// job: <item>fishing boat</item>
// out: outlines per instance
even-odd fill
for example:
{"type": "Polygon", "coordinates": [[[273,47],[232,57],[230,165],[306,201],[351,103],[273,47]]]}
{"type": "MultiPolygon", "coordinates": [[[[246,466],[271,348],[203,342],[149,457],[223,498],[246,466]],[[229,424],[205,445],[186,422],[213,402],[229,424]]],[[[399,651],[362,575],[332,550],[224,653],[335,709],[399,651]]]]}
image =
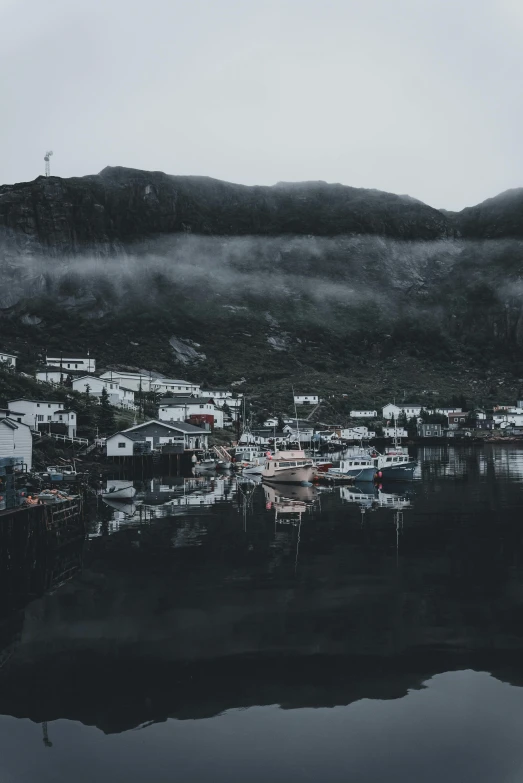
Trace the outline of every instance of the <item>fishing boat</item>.
{"type": "Polygon", "coordinates": [[[411,458],[406,447],[395,446],[386,450],[384,454],[377,453],[373,460],[375,468],[375,478],[386,480],[401,481],[412,479],[417,462],[411,458]]]}
{"type": "Polygon", "coordinates": [[[325,474],[327,478],[334,478],[351,477],[355,480],[362,481],[371,481],[375,478],[376,470],[374,460],[367,454],[360,454],[349,457],[340,461],[338,466],[329,468],[325,474]]]}
{"type": "Polygon", "coordinates": [[[300,449],[285,451],[277,451],[266,458],[266,462],[261,474],[264,481],[270,483],[278,483],[299,484],[305,482],[311,482],[313,477],[313,463],[312,459],[306,457],[305,452],[300,449]]]}

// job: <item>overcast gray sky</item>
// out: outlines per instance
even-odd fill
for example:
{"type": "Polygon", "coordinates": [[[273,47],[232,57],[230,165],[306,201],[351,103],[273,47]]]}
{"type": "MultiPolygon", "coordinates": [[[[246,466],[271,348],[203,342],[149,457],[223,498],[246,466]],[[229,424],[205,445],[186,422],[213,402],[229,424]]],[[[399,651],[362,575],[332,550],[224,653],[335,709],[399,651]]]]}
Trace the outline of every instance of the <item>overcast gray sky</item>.
{"type": "Polygon", "coordinates": [[[45,151],[53,148],[52,173],[64,177],[94,173],[111,164],[183,174],[199,174],[247,184],[272,184],[280,180],[322,180],[409,194],[437,207],[460,209],[523,183],[523,146],[521,139],[523,64],[523,3],[519,0],[0,0],[0,184],[31,180],[43,172],[45,151]]]}

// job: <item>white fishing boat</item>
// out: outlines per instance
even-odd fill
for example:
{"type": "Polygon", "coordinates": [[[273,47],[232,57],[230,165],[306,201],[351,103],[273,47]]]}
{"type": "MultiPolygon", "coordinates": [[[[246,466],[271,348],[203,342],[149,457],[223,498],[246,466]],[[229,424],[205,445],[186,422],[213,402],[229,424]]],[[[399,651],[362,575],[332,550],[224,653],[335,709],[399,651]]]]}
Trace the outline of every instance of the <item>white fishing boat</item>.
{"type": "Polygon", "coordinates": [[[263,470],[267,461],[267,457],[270,452],[252,446],[250,447],[236,447],[235,452],[235,461],[234,466],[245,475],[261,476],[263,470]]]}
{"type": "Polygon", "coordinates": [[[311,482],[313,477],[313,463],[312,459],[306,457],[305,452],[300,449],[285,451],[279,451],[267,457],[264,469],[262,471],[262,476],[263,480],[269,483],[283,483],[298,484],[306,482],[311,482]]]}

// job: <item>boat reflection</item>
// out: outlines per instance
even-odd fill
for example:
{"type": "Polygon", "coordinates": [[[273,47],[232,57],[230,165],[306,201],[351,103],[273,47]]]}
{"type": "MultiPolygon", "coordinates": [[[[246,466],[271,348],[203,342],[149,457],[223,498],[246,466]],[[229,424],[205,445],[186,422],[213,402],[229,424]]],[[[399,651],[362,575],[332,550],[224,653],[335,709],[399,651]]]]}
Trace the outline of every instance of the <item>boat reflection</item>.
{"type": "Polygon", "coordinates": [[[412,506],[411,492],[401,486],[393,487],[403,492],[391,492],[387,486],[387,492],[382,485],[377,486],[369,482],[364,484],[348,486],[339,486],[339,491],[341,500],[346,503],[355,503],[365,510],[375,510],[379,508],[390,508],[394,510],[403,510],[412,506]]]}
{"type": "Polygon", "coordinates": [[[301,521],[302,515],[306,512],[312,510],[318,497],[318,491],[312,486],[290,485],[283,486],[283,485],[276,486],[265,483],[263,485],[267,510],[274,510],[276,522],[295,524],[301,521]]]}
{"type": "Polygon", "coordinates": [[[112,512],[109,519],[100,509],[100,516],[89,533],[90,538],[117,532],[121,527],[144,523],[156,519],[189,514],[194,511],[198,513],[219,502],[230,502],[238,484],[234,476],[210,476],[208,477],[195,477],[187,479],[175,477],[155,478],[143,483],[137,482],[137,491],[133,499],[125,500],[114,499],[106,495],[102,495],[103,507],[112,512]]]}

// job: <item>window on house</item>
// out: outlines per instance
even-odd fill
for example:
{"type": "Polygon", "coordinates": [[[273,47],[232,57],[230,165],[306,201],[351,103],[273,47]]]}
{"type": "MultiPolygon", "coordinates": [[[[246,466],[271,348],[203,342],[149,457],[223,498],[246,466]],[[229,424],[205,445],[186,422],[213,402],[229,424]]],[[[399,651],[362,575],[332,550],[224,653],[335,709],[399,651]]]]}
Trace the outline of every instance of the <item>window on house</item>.
{"type": "Polygon", "coordinates": [[[47,421],[51,421],[52,420],[52,416],[48,415],[47,417],[47,421]]]}
{"type": "Polygon", "coordinates": [[[68,363],[67,366],[69,369],[71,365],[68,363]]]}
{"type": "Polygon", "coordinates": [[[51,406],[52,405],[48,404],[48,408],[51,408],[51,406]]]}
{"type": "Polygon", "coordinates": [[[74,365],[76,370],[78,368],[78,364],[77,364],[74,365]]]}
{"type": "Polygon", "coordinates": [[[37,407],[40,407],[40,404],[37,403],[37,407]]]}
{"type": "Polygon", "coordinates": [[[118,448],[125,448],[126,444],[125,442],[118,442],[118,448]]]}
{"type": "Polygon", "coordinates": [[[59,418],[60,421],[64,420],[63,419],[62,415],[60,415],[59,418]]]}
{"type": "Polygon", "coordinates": [[[44,416],[42,415],[38,415],[37,417],[37,421],[43,422],[44,418],[44,416]]]}

